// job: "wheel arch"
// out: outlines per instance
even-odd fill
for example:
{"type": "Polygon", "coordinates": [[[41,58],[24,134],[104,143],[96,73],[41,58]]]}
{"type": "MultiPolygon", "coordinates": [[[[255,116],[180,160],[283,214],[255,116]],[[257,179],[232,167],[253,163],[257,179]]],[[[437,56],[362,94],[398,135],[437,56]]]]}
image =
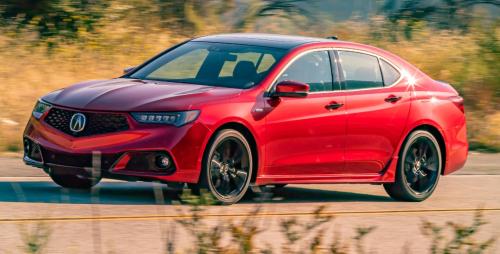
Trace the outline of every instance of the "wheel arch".
{"type": "Polygon", "coordinates": [[[217,127],[212,133],[206,145],[205,146],[203,154],[205,155],[206,150],[207,147],[212,141],[218,132],[225,129],[233,129],[239,132],[246,138],[250,145],[251,149],[253,164],[251,183],[255,182],[260,163],[259,162],[259,158],[261,158],[259,155],[258,147],[256,139],[252,131],[246,126],[243,123],[232,121],[231,122],[227,122],[217,127]]]}
{"type": "Polygon", "coordinates": [[[408,136],[411,133],[417,130],[422,130],[427,131],[433,135],[437,140],[440,147],[442,158],[442,166],[441,175],[443,175],[445,171],[447,158],[446,154],[447,154],[446,144],[445,141],[444,136],[440,130],[435,126],[431,124],[425,123],[426,124],[421,124],[417,126],[410,130],[406,136],[405,141],[408,136]]]}

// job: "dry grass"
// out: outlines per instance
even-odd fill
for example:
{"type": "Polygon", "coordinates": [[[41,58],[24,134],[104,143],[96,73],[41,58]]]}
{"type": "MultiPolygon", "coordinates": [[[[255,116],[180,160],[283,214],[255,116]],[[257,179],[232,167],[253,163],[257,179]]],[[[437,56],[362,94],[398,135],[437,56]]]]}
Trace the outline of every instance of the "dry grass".
{"type": "MultiPolygon", "coordinates": [[[[0,124],[0,151],[8,151],[15,152],[20,150],[22,133],[36,99],[46,93],[80,81],[96,79],[107,79],[121,75],[123,68],[136,65],[173,44],[187,39],[156,27],[146,29],[118,22],[104,25],[94,34],[83,35],[80,42],[68,43],[60,42],[58,47],[51,49],[40,43],[27,32],[12,35],[0,33],[0,124]]],[[[391,28],[381,19],[374,19],[370,25],[356,22],[347,22],[340,24],[322,24],[332,29],[321,29],[321,33],[312,31],[304,34],[321,36],[338,34],[342,39],[374,44],[393,52],[413,63],[434,78],[452,83],[463,94],[466,99],[469,122],[469,134],[472,146],[492,150],[500,150],[499,137],[500,133],[499,92],[497,60],[499,54],[491,54],[479,46],[478,40],[486,40],[491,31],[485,32],[481,28],[474,29],[466,36],[446,31],[440,32],[425,28],[419,29],[412,41],[390,38],[391,28]],[[493,66],[486,65],[488,58],[493,66]],[[482,100],[477,100],[478,95],[482,100]]],[[[285,29],[270,22],[256,26],[259,32],[288,33],[291,29],[285,29]]],[[[207,34],[226,31],[214,28],[203,32],[207,34]]],[[[499,30],[496,26],[493,32],[493,39],[498,40],[499,30]]]]}
{"type": "MultiPolygon", "coordinates": [[[[352,238],[341,238],[335,229],[335,216],[325,212],[326,206],[317,206],[309,217],[302,218],[294,217],[286,217],[279,220],[280,230],[275,239],[284,239],[282,244],[273,244],[273,240],[268,241],[256,241],[257,235],[270,230],[259,221],[258,216],[261,211],[261,207],[257,205],[248,215],[241,220],[237,221],[218,220],[215,224],[208,224],[207,218],[202,215],[208,205],[214,205],[214,199],[208,192],[204,192],[199,196],[190,195],[187,188],[181,196],[181,201],[191,207],[190,213],[185,214],[187,218],[180,219],[176,222],[190,233],[193,244],[187,249],[183,246],[176,246],[174,241],[167,240],[166,246],[168,246],[166,253],[198,253],[202,254],[217,253],[224,254],[247,253],[260,253],[264,254],[281,253],[341,254],[352,253],[376,253],[365,244],[365,239],[370,238],[372,232],[376,230],[375,226],[356,227],[352,228],[355,233],[352,238]],[[231,239],[228,243],[225,239],[231,239]]],[[[480,236],[484,225],[488,224],[480,210],[474,213],[471,224],[463,224],[452,221],[437,223],[423,220],[420,227],[422,235],[431,241],[425,253],[439,254],[444,253],[450,254],[473,253],[489,253],[494,249],[498,236],[480,236]]],[[[401,252],[395,249],[394,253],[412,253],[404,248],[401,252]]],[[[260,197],[265,199],[271,197],[272,193],[260,193],[267,195],[260,197]]]]}

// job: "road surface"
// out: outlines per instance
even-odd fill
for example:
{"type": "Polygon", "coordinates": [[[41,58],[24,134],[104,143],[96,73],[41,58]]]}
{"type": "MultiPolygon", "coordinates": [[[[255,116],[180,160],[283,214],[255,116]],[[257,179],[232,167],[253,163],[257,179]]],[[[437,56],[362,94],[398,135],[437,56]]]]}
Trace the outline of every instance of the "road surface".
{"type": "MultiPolygon", "coordinates": [[[[210,225],[231,221],[240,221],[260,206],[260,213],[253,217],[264,232],[257,235],[255,243],[263,248],[269,245],[277,252],[284,243],[279,224],[285,218],[310,219],[312,211],[319,206],[326,206],[323,215],[334,215],[333,221],[325,225],[326,241],[333,239],[335,233],[351,245],[350,251],[355,252],[352,240],[356,227],[375,226],[375,230],[366,237],[365,248],[373,253],[400,253],[408,250],[412,253],[428,253],[430,241],[421,234],[422,221],[427,220],[443,225],[448,221],[470,225],[475,210],[479,208],[489,223],[483,227],[477,237],[484,240],[491,236],[500,237],[500,166],[500,155],[474,154],[463,171],[442,178],[435,193],[429,200],[419,203],[396,202],[387,197],[381,186],[373,185],[291,185],[276,193],[267,200],[257,200],[250,197],[233,206],[209,206],[202,212],[205,216],[204,222],[210,225]]],[[[193,238],[175,221],[188,218],[189,206],[178,204],[177,194],[162,185],[150,183],[130,183],[115,181],[102,181],[92,192],[80,191],[69,191],[58,187],[42,174],[19,163],[18,159],[0,158],[0,253],[18,253],[23,245],[23,231],[32,229],[41,223],[50,226],[51,234],[45,253],[165,253],[166,240],[167,236],[175,242],[177,251],[192,247],[193,238]]],[[[498,244],[491,249],[489,253],[500,253],[498,244]]]]}

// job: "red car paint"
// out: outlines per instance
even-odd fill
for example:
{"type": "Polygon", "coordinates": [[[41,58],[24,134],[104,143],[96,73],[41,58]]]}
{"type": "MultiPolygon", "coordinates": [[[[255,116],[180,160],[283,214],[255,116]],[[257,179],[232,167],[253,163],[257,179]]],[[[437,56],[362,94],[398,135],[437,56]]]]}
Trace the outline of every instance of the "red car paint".
{"type": "MultiPolygon", "coordinates": [[[[305,40],[289,50],[260,83],[248,89],[241,89],[118,78],[113,80],[84,82],[46,95],[41,99],[56,107],[85,112],[104,112],[121,113],[127,117],[131,129],[119,132],[85,137],[72,137],[50,126],[43,121],[47,113],[38,120],[32,117],[27,126],[24,136],[48,149],[69,154],[111,154],[126,153],[113,165],[111,177],[123,175],[140,177],[147,180],[195,183],[199,180],[203,154],[210,139],[216,131],[225,126],[238,126],[245,129],[252,135],[257,157],[257,174],[254,182],[258,185],[276,183],[385,183],[394,181],[398,153],[407,135],[414,129],[424,127],[435,131],[444,149],[444,175],[461,168],[466,161],[468,147],[465,122],[461,99],[450,85],[436,81],[395,55],[377,48],[355,43],[331,40],[305,40]],[[302,53],[316,49],[346,49],[370,53],[386,59],[402,71],[402,78],[393,86],[361,90],[344,90],[310,94],[304,98],[272,98],[266,95],[267,90],[290,61],[302,53]],[[123,169],[128,160],[127,151],[166,151],[171,155],[177,170],[171,176],[123,169]],[[180,127],[164,125],[150,125],[140,124],[133,119],[129,112],[183,111],[184,110],[199,110],[200,114],[196,121],[180,127]],[[332,110],[324,107],[333,103],[344,104],[340,109],[332,110]],[[398,101],[390,102],[385,100],[391,97],[397,97],[398,101]]],[[[257,39],[271,39],[279,42],[281,36],[251,35],[248,41],[250,45],[257,39]]],[[[217,36],[212,39],[230,43],[237,38],[241,44],[241,37],[217,36]]],[[[284,42],[300,41],[302,37],[283,37],[284,42]]]]}

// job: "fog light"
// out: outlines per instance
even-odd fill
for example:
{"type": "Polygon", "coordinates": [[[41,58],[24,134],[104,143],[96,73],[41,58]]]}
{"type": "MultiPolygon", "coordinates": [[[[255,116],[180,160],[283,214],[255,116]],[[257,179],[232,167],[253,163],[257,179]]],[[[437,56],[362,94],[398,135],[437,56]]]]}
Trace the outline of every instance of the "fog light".
{"type": "Polygon", "coordinates": [[[31,146],[30,142],[31,144],[30,140],[29,140],[25,138],[24,141],[24,151],[25,155],[29,155],[31,150],[31,146]]]}
{"type": "Polygon", "coordinates": [[[171,163],[170,158],[168,156],[164,155],[160,155],[156,157],[155,162],[157,167],[159,168],[166,169],[170,167],[171,163]]]}
{"type": "Polygon", "coordinates": [[[42,160],[42,158],[41,149],[39,145],[26,138],[24,138],[24,152],[27,157],[33,160],[41,162],[42,160]]]}

